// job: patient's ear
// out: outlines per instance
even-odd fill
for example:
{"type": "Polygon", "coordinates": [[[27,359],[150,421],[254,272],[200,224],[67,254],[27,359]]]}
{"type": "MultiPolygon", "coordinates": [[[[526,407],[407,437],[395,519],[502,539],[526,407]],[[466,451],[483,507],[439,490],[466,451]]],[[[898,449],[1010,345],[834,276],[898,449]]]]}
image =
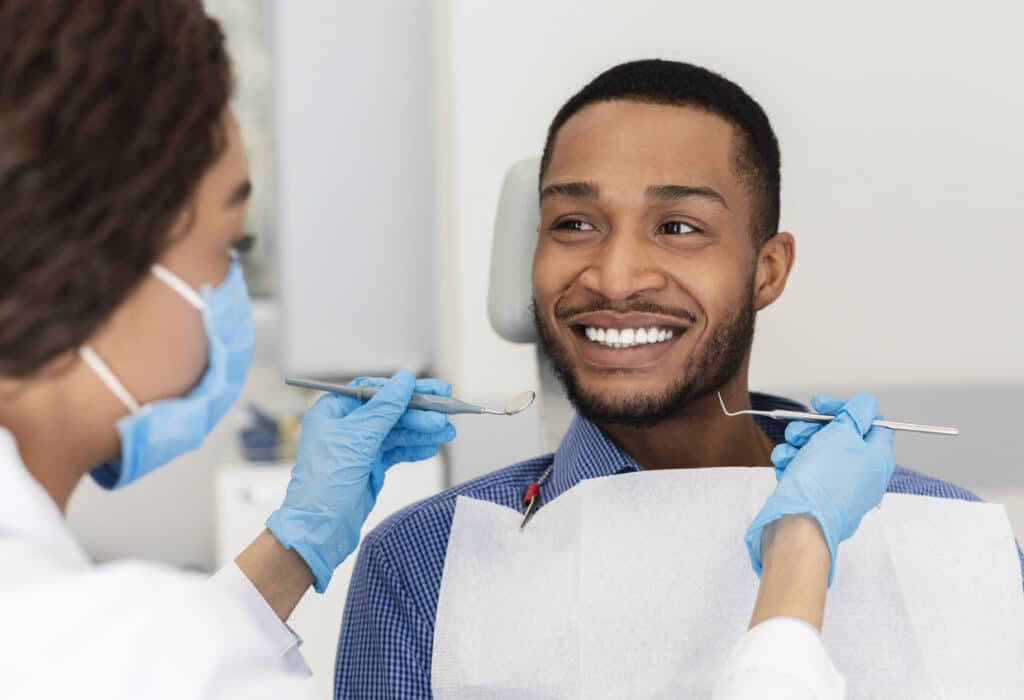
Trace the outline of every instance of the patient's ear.
{"type": "Polygon", "coordinates": [[[759,311],[774,302],[783,292],[795,259],[795,240],[791,233],[779,232],[762,244],[758,253],[755,276],[753,301],[755,310],[759,311]]]}

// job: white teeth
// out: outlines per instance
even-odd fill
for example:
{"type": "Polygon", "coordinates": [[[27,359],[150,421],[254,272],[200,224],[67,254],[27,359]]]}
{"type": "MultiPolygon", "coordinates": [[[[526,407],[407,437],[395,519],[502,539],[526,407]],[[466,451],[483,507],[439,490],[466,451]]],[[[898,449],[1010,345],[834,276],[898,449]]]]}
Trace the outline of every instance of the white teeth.
{"type": "Polygon", "coordinates": [[[590,341],[616,349],[629,348],[666,341],[673,337],[673,331],[669,329],[660,329],[656,327],[642,328],[635,329],[631,328],[621,329],[589,326],[584,328],[584,333],[590,341]]]}

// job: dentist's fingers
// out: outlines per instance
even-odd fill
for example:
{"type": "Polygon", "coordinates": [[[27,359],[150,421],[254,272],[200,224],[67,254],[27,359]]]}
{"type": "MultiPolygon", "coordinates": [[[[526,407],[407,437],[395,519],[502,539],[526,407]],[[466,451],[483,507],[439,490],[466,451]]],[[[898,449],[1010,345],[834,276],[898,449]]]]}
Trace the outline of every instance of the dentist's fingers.
{"type": "MultiPolygon", "coordinates": [[[[442,396],[451,396],[452,392],[452,386],[447,382],[443,380],[431,378],[422,378],[416,380],[414,392],[442,396]]],[[[364,386],[379,387],[388,381],[387,378],[377,377],[358,377],[349,384],[352,386],[364,386]]]]}
{"type": "Polygon", "coordinates": [[[412,431],[430,433],[442,431],[449,424],[447,415],[437,411],[427,411],[415,409],[408,409],[401,417],[398,422],[397,427],[403,428],[412,431]]]}
{"type": "Polygon", "coordinates": [[[827,394],[818,394],[811,398],[811,404],[815,411],[819,413],[831,415],[835,416],[847,401],[847,399],[840,398],[827,394]]]}
{"type": "Polygon", "coordinates": [[[438,450],[437,446],[421,446],[417,447],[399,447],[383,453],[382,459],[387,469],[399,463],[420,461],[430,459],[438,454],[438,450]]]}
{"type": "Polygon", "coordinates": [[[786,442],[796,447],[802,447],[817,432],[826,424],[824,422],[800,421],[793,421],[786,426],[785,435],[786,442]]]}
{"type": "Polygon", "coordinates": [[[386,452],[399,447],[415,447],[436,445],[450,442],[456,438],[456,428],[450,424],[441,430],[433,433],[425,433],[397,428],[389,433],[382,443],[381,450],[386,452]]]}
{"type": "Polygon", "coordinates": [[[872,424],[878,415],[878,408],[876,399],[872,393],[861,392],[845,403],[836,415],[833,424],[851,424],[862,437],[872,429],[872,424]]]}
{"type": "Polygon", "coordinates": [[[771,454],[771,459],[775,467],[776,478],[781,478],[782,474],[799,451],[800,449],[788,443],[779,443],[773,450],[771,454]]]}

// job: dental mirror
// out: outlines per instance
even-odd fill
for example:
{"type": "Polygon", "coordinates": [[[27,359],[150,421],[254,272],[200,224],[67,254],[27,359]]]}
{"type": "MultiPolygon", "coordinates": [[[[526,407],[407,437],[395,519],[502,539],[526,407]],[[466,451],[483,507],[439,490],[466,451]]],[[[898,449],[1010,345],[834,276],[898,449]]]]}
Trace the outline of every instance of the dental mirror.
{"type": "Polygon", "coordinates": [[[483,413],[495,415],[515,415],[525,410],[532,405],[536,397],[536,393],[530,389],[512,397],[506,404],[503,410],[495,410],[483,409],[483,413]]]}

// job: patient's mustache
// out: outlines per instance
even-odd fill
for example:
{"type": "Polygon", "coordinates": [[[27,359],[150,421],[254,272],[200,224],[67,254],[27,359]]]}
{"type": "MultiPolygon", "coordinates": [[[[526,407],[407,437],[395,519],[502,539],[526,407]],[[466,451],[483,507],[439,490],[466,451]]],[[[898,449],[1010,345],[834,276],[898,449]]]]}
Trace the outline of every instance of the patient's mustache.
{"type": "Polygon", "coordinates": [[[555,318],[561,321],[565,321],[582,314],[605,311],[616,313],[642,313],[676,317],[695,325],[697,321],[697,315],[685,308],[664,306],[650,302],[642,301],[617,303],[604,300],[599,300],[583,305],[555,309],[555,318]]]}

